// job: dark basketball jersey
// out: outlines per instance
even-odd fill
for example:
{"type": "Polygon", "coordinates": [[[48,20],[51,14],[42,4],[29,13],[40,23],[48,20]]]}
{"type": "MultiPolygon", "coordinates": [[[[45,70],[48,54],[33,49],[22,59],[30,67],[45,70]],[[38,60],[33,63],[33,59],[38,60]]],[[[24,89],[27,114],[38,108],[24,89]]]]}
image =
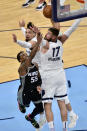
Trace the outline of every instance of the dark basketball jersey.
{"type": "Polygon", "coordinates": [[[35,88],[39,85],[41,85],[42,82],[40,77],[38,77],[38,69],[33,63],[32,67],[30,67],[29,66],[28,71],[25,76],[21,76],[20,78],[21,84],[22,87],[24,92],[31,90],[35,88]]]}

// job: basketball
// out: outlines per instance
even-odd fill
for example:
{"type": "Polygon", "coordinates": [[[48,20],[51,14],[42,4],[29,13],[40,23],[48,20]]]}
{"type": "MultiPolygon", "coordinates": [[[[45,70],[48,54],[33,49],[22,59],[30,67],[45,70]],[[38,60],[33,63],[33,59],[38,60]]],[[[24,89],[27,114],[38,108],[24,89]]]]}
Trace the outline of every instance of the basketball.
{"type": "Polygon", "coordinates": [[[47,18],[52,18],[52,6],[50,5],[46,5],[43,10],[43,15],[47,18]]]}

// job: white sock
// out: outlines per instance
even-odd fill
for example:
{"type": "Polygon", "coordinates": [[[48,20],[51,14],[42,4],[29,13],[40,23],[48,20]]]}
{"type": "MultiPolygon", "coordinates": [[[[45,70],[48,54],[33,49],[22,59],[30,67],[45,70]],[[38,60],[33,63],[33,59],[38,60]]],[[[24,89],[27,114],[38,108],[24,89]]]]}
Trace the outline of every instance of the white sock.
{"type": "Polygon", "coordinates": [[[62,124],[63,122],[63,131],[67,131],[64,129],[67,129],[67,121],[63,121],[62,124]]]}
{"type": "Polygon", "coordinates": [[[54,125],[53,121],[49,121],[51,122],[48,122],[49,129],[52,131],[54,131],[54,125]]]}

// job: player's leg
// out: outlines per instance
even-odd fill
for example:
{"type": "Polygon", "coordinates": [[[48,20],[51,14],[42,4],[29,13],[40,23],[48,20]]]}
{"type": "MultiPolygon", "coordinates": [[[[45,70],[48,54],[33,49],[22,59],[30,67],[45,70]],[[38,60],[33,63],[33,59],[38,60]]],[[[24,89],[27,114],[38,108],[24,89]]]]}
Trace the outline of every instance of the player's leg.
{"type": "Polygon", "coordinates": [[[60,110],[61,116],[63,127],[63,131],[67,131],[67,111],[66,107],[65,102],[64,100],[58,100],[57,103],[58,101],[58,105],[60,110]]]}
{"type": "Polygon", "coordinates": [[[73,110],[71,106],[70,102],[68,98],[68,95],[65,100],[66,107],[69,114],[70,123],[69,123],[68,127],[70,128],[74,128],[76,126],[76,122],[78,118],[78,116],[73,110]]]}
{"type": "Polygon", "coordinates": [[[43,108],[42,98],[41,98],[41,94],[39,94],[39,92],[37,91],[36,88],[32,90],[31,94],[29,96],[32,101],[34,103],[35,107],[31,114],[25,116],[28,121],[29,118],[34,119],[35,116],[38,114],[40,114],[40,121],[39,121],[39,124],[37,123],[39,126],[38,128],[39,128],[44,125],[43,124],[47,121],[44,121],[44,117],[43,116],[44,115],[44,108],[43,108]],[[43,122],[44,121],[44,122],[43,122]]]}
{"type": "Polygon", "coordinates": [[[52,107],[52,103],[44,103],[44,107],[46,115],[46,117],[50,131],[55,131],[54,127],[53,116],[52,107]]]}
{"type": "Polygon", "coordinates": [[[34,3],[36,1],[34,0],[25,0],[27,1],[23,4],[22,5],[23,8],[25,8],[29,6],[29,5],[34,3]]]}
{"type": "Polygon", "coordinates": [[[57,72],[57,76],[59,76],[57,79],[56,85],[55,86],[56,90],[55,91],[55,95],[54,96],[58,103],[61,115],[61,118],[63,126],[63,131],[67,131],[67,110],[65,102],[65,98],[67,97],[67,91],[66,80],[65,73],[63,69],[59,69],[58,74],[57,72]]]}
{"type": "Polygon", "coordinates": [[[55,131],[54,126],[54,122],[52,108],[52,102],[55,90],[55,88],[53,88],[52,82],[53,84],[52,77],[49,78],[46,78],[45,81],[42,79],[43,82],[42,87],[45,91],[45,95],[43,97],[44,108],[46,116],[46,117],[50,131],[55,131]]]}
{"type": "Polygon", "coordinates": [[[17,99],[19,110],[23,113],[27,112],[26,111],[26,109],[23,103],[23,96],[22,98],[23,92],[23,87],[22,89],[21,84],[18,89],[17,95],[17,99]]]}

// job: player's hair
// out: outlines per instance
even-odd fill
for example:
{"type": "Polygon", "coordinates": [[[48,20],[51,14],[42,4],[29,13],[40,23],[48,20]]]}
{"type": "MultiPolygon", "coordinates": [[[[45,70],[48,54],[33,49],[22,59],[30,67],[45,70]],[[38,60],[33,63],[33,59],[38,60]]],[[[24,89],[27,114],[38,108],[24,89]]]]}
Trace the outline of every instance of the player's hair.
{"type": "Polygon", "coordinates": [[[20,63],[20,54],[24,52],[22,51],[20,51],[17,55],[17,59],[20,63]]]}
{"type": "Polygon", "coordinates": [[[33,27],[33,23],[32,22],[28,22],[27,27],[29,30],[31,26],[32,27],[33,27]]]}
{"type": "Polygon", "coordinates": [[[48,30],[52,32],[53,35],[58,36],[59,32],[59,30],[53,27],[49,28],[48,30]]]}

